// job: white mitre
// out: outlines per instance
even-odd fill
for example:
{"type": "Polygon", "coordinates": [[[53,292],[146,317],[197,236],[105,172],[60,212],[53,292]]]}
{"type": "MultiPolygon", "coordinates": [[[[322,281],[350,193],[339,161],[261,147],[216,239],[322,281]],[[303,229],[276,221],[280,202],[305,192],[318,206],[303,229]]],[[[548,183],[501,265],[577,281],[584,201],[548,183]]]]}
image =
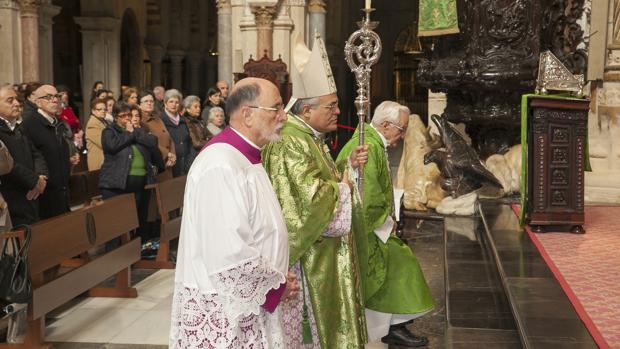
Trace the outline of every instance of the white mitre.
{"type": "Polygon", "coordinates": [[[295,42],[293,52],[291,72],[291,80],[293,89],[291,98],[285,109],[287,113],[298,99],[312,98],[337,93],[336,86],[326,50],[325,45],[319,34],[315,34],[315,39],[312,51],[311,52],[305,44],[302,35],[298,32],[295,42]]]}

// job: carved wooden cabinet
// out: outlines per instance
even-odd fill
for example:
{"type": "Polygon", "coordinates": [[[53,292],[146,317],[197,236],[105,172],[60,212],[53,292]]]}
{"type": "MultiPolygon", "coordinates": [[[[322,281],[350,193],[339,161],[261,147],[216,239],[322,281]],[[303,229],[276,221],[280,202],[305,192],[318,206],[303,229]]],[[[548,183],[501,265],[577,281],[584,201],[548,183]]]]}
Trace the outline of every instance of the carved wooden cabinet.
{"type": "Polygon", "coordinates": [[[574,233],[584,233],[584,178],[589,100],[565,99],[554,99],[542,97],[530,97],[528,107],[528,139],[527,190],[528,196],[526,221],[536,232],[553,231],[570,231],[574,233]]]}

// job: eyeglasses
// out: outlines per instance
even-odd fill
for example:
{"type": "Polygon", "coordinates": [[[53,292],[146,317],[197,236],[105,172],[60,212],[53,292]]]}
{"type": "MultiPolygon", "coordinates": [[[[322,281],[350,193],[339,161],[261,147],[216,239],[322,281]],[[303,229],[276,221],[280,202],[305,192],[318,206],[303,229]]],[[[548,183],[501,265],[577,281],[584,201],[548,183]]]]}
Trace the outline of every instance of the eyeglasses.
{"type": "Polygon", "coordinates": [[[129,117],[132,115],[129,113],[120,113],[115,116],[118,118],[124,118],[129,117]]]}
{"type": "Polygon", "coordinates": [[[150,100],[143,100],[139,102],[141,103],[146,103],[150,104],[154,103],[154,100],[148,99],[150,100]]]}
{"type": "Polygon", "coordinates": [[[337,101],[327,105],[318,105],[317,107],[325,108],[326,109],[330,109],[328,110],[333,111],[338,108],[339,108],[338,101],[337,101]]]}
{"type": "Polygon", "coordinates": [[[401,132],[402,133],[403,133],[407,130],[404,128],[403,127],[391,122],[388,122],[389,126],[391,126],[395,128],[401,132]]]}
{"type": "Polygon", "coordinates": [[[43,99],[49,101],[53,100],[54,99],[59,100],[62,98],[62,94],[46,94],[48,95],[41,96],[36,99],[43,99]]]}
{"type": "Polygon", "coordinates": [[[95,111],[103,112],[107,110],[105,107],[103,108],[98,108],[92,109],[95,111]]]}
{"type": "Polygon", "coordinates": [[[284,106],[283,104],[279,104],[273,107],[252,106],[247,106],[250,108],[260,109],[262,110],[274,112],[279,112],[284,110],[284,106]]]}

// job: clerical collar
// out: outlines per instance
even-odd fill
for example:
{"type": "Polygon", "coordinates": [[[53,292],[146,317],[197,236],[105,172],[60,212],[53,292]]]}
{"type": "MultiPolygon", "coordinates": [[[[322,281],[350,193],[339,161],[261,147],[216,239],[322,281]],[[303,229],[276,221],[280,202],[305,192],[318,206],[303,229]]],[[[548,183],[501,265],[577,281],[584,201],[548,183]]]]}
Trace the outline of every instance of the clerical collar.
{"type": "Polygon", "coordinates": [[[385,148],[388,148],[389,146],[389,144],[387,140],[383,135],[378,129],[373,126],[375,125],[370,124],[370,128],[371,127],[376,131],[383,143],[385,148]]]}
{"type": "Polygon", "coordinates": [[[261,149],[255,144],[236,130],[229,126],[224,129],[224,130],[214,137],[205,146],[205,148],[213,144],[220,143],[225,143],[231,145],[239,151],[253,164],[260,164],[262,160],[261,157],[261,149]]]}
{"type": "Polygon", "coordinates": [[[301,122],[306,126],[314,133],[315,137],[320,138],[318,139],[323,139],[325,138],[325,134],[318,131],[317,131],[305,122],[303,119],[296,115],[291,113],[295,118],[301,122]]]}
{"type": "Polygon", "coordinates": [[[38,113],[42,115],[51,125],[55,125],[57,119],[51,116],[41,109],[39,109],[41,108],[37,109],[38,113]]]}
{"type": "Polygon", "coordinates": [[[21,118],[16,119],[11,122],[11,121],[1,116],[0,115],[0,120],[3,120],[7,125],[10,129],[12,131],[14,130],[18,123],[19,124],[20,124],[22,120],[21,118]]]}

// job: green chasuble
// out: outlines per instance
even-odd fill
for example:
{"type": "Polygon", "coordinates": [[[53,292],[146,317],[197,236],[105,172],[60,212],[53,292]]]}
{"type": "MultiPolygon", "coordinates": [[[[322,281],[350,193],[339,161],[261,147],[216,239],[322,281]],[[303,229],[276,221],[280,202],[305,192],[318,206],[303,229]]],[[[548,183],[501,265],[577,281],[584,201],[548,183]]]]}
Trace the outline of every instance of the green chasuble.
{"type": "MultiPolygon", "coordinates": [[[[364,205],[365,231],[356,231],[356,240],[358,248],[367,245],[367,251],[361,251],[357,254],[360,266],[367,265],[364,284],[365,307],[380,312],[396,314],[413,314],[428,311],[434,307],[434,303],[419,264],[411,249],[395,235],[391,235],[385,244],[373,231],[381,226],[393,212],[394,198],[392,183],[383,141],[375,129],[366,123],[365,128],[365,142],[369,146],[368,161],[364,168],[364,205]],[[363,255],[368,258],[363,260],[363,255]]],[[[344,147],[340,153],[337,160],[339,167],[343,167],[347,159],[358,144],[358,130],[344,147]]]]}
{"type": "Polygon", "coordinates": [[[299,119],[289,113],[279,141],[269,143],[262,151],[263,164],[269,176],[281,206],[288,230],[291,266],[300,260],[308,290],[322,349],[363,348],[366,340],[366,327],[356,262],[353,234],[349,233],[341,237],[323,237],[322,235],[335,215],[339,198],[339,189],[340,175],[325,143],[314,135],[313,131],[299,119]]]}

